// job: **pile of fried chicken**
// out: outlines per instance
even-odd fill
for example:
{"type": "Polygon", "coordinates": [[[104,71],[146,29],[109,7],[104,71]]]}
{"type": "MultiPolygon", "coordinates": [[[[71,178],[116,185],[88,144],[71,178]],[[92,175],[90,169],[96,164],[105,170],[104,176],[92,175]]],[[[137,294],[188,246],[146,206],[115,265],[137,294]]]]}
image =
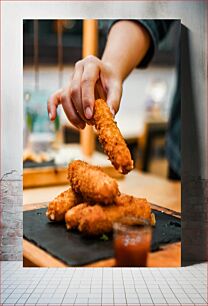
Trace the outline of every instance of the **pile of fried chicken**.
{"type": "MultiPolygon", "coordinates": [[[[146,199],[136,198],[132,196],[120,193],[116,180],[110,177],[99,167],[90,165],[83,161],[75,160],[68,165],[68,177],[71,187],[67,190],[59,195],[49,203],[46,214],[49,220],[58,222],[65,220],[67,229],[76,229],[85,234],[93,236],[111,232],[113,227],[113,223],[125,216],[132,216],[147,219],[153,224],[154,220],[150,206],[146,199]]],[[[124,174],[126,174],[133,169],[133,162],[128,148],[115,121],[106,102],[101,99],[95,100],[94,115],[91,122],[95,127],[98,133],[98,138],[115,169],[124,174]]]]}
{"type": "Polygon", "coordinates": [[[113,223],[125,216],[132,216],[146,219],[151,222],[152,218],[150,206],[146,199],[136,198],[132,196],[124,194],[120,194],[116,180],[110,177],[99,167],[90,165],[85,162],[79,160],[75,160],[68,165],[68,177],[71,187],[67,190],[56,197],[53,201],[49,203],[47,213],[48,218],[52,221],[61,221],[65,220],[67,229],[76,229],[85,234],[93,236],[111,232],[113,227],[113,223]]]}

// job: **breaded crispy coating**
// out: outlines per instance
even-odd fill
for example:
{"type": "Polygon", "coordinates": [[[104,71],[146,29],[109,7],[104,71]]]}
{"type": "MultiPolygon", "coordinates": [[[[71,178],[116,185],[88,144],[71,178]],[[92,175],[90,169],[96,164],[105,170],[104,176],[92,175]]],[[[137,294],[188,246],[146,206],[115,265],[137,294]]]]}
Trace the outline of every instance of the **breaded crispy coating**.
{"type": "Polygon", "coordinates": [[[131,154],[120,131],[106,102],[101,99],[96,99],[94,107],[94,115],[92,121],[98,133],[98,138],[103,147],[104,151],[108,156],[115,169],[124,174],[126,174],[133,169],[133,161],[131,158],[131,154]]]}
{"type": "Polygon", "coordinates": [[[84,210],[84,208],[89,207],[90,207],[90,204],[85,203],[81,203],[83,204],[80,204],[75,207],[72,207],[75,209],[71,209],[66,212],[65,217],[66,225],[67,229],[74,229],[78,228],[80,221],[82,217],[82,214],[84,210]],[[68,225],[66,220],[70,220],[69,225],[68,225]]]}
{"type": "Polygon", "coordinates": [[[47,217],[52,221],[60,221],[64,220],[65,216],[65,214],[69,209],[83,201],[82,197],[74,192],[70,187],[69,189],[65,191],[60,194],[52,201],[48,204],[48,208],[46,214],[47,217]]]}
{"type": "Polygon", "coordinates": [[[112,223],[108,220],[105,208],[108,208],[108,212],[113,205],[107,206],[100,206],[99,204],[91,205],[87,203],[82,203],[84,204],[80,204],[75,207],[71,209],[66,213],[65,218],[66,226],[68,230],[73,229],[77,229],[81,232],[87,235],[92,236],[101,234],[109,232],[112,230],[112,223]]]}
{"type": "Polygon", "coordinates": [[[146,199],[142,199],[136,198],[132,196],[126,195],[121,195],[116,198],[115,204],[108,206],[102,206],[98,204],[92,205],[86,203],[80,204],[75,207],[71,209],[66,213],[65,218],[67,229],[71,229],[76,228],[81,232],[87,235],[100,235],[106,233],[111,232],[113,227],[113,223],[117,221],[122,217],[131,216],[147,219],[151,222],[151,209],[149,204],[146,199]]]}
{"type": "Polygon", "coordinates": [[[99,203],[106,204],[112,204],[119,192],[118,185],[115,179],[110,177],[102,171],[102,169],[96,166],[90,165],[85,162],[79,160],[75,160],[69,164],[68,169],[68,178],[72,188],[74,191],[82,195],[84,201],[89,202],[99,203]]]}

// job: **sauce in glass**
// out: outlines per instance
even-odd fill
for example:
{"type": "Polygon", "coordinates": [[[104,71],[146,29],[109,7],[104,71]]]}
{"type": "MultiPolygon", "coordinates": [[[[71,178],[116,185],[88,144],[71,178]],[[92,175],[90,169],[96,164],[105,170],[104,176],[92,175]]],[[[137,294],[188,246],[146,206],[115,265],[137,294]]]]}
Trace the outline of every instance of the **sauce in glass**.
{"type": "Polygon", "coordinates": [[[116,261],[116,267],[146,267],[147,263],[148,253],[150,252],[151,238],[151,225],[145,220],[137,219],[133,217],[132,221],[128,216],[128,219],[125,218],[118,222],[114,226],[114,245],[116,261]]]}

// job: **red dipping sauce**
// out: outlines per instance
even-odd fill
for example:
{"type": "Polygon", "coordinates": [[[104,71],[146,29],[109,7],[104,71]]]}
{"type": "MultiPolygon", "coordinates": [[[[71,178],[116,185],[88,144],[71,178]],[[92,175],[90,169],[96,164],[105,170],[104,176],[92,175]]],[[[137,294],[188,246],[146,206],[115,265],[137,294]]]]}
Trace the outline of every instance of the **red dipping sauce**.
{"type": "Polygon", "coordinates": [[[147,267],[147,262],[148,254],[150,251],[151,239],[152,235],[150,223],[146,220],[133,217],[125,217],[120,220],[114,224],[114,244],[116,263],[116,267],[147,267]]]}

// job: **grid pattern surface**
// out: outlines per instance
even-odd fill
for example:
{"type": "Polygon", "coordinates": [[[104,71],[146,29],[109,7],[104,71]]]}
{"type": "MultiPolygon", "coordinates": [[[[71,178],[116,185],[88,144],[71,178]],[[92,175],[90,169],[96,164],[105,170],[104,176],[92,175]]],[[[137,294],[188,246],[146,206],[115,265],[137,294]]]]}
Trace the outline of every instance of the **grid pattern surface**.
{"type": "Polygon", "coordinates": [[[180,268],[134,268],[130,269],[126,268],[59,268],[22,268],[22,262],[13,262],[1,262],[1,305],[86,305],[163,305],[207,305],[207,264],[202,264],[180,268]]]}

